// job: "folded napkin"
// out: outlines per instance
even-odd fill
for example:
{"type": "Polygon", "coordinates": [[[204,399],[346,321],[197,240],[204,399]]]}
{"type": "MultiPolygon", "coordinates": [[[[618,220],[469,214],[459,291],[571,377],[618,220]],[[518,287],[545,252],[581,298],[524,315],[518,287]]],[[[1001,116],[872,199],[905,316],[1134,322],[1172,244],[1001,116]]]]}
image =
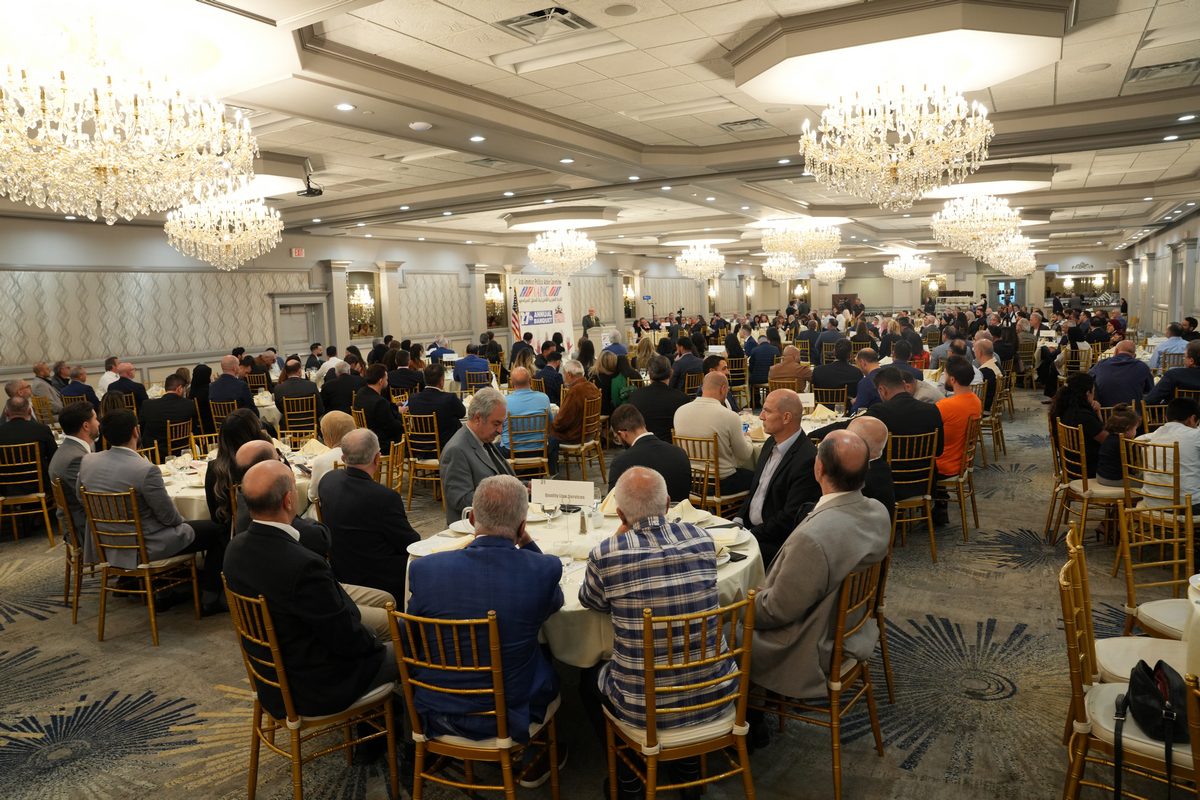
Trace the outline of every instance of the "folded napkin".
{"type": "Polygon", "coordinates": [[[668,511],[668,517],[671,519],[678,517],[682,522],[696,524],[707,521],[713,516],[705,511],[697,509],[691,505],[689,500],[685,499],[668,511]]]}
{"type": "Polygon", "coordinates": [[[305,443],[300,452],[304,455],[310,457],[315,457],[329,451],[331,449],[314,438],[305,443]]]}
{"type": "Polygon", "coordinates": [[[812,412],[807,415],[809,419],[824,420],[836,419],[839,415],[838,414],[822,404],[818,404],[812,412]]]}
{"type": "Polygon", "coordinates": [[[751,440],[757,442],[763,442],[768,437],[761,425],[758,425],[750,428],[748,435],[751,440]]]}
{"type": "Polygon", "coordinates": [[[429,554],[435,553],[446,552],[464,548],[474,540],[474,536],[455,536],[451,537],[439,536],[434,543],[428,549],[429,554]]]}
{"type": "Polygon", "coordinates": [[[719,548],[723,548],[732,546],[741,533],[741,528],[724,528],[720,529],[707,531],[714,542],[719,548]]]}
{"type": "Polygon", "coordinates": [[[607,516],[617,516],[617,509],[615,497],[615,488],[614,490],[609,492],[609,493],[600,505],[600,509],[601,513],[607,516]]]}

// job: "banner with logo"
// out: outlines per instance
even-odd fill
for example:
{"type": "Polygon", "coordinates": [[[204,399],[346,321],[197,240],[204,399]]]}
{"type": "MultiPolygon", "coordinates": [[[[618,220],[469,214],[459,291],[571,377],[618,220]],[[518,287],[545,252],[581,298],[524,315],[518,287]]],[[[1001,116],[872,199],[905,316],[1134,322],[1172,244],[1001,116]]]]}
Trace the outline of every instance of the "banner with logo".
{"type": "Polygon", "coordinates": [[[534,350],[540,352],[540,343],[550,340],[556,331],[562,334],[568,356],[574,345],[574,313],[571,302],[571,289],[567,279],[550,276],[514,275],[509,278],[510,293],[514,294],[512,312],[514,319],[512,327],[515,334],[519,321],[520,333],[532,332],[534,350]]]}

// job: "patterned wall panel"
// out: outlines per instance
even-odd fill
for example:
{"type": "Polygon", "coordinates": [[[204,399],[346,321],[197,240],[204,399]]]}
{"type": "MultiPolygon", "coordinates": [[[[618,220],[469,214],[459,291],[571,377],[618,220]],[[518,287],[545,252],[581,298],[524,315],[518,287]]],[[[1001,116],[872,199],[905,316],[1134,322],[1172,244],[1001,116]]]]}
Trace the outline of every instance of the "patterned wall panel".
{"type": "Polygon", "coordinates": [[[645,294],[652,294],[659,315],[676,312],[681,306],[687,316],[707,311],[707,303],[700,304],[702,291],[699,284],[692,280],[684,278],[645,278],[645,294]]]}
{"type": "MultiPolygon", "coordinates": [[[[582,318],[590,307],[596,308],[598,317],[605,322],[612,322],[614,318],[612,306],[612,281],[620,279],[616,277],[606,277],[583,275],[576,275],[571,278],[570,282],[573,294],[572,299],[573,312],[577,318],[582,318]]],[[[578,324],[578,320],[574,320],[574,324],[578,324]]]]}
{"type": "Polygon", "coordinates": [[[470,287],[460,286],[457,273],[427,274],[405,272],[404,286],[396,293],[402,327],[405,336],[436,335],[453,331],[467,331],[470,327],[470,287]]]}
{"type": "Polygon", "coordinates": [[[5,343],[3,364],[23,364],[60,358],[77,361],[99,359],[114,353],[127,358],[209,350],[223,350],[235,345],[262,346],[275,340],[271,294],[308,291],[308,278],[305,272],[159,273],[21,272],[0,272],[0,337],[5,343]]]}

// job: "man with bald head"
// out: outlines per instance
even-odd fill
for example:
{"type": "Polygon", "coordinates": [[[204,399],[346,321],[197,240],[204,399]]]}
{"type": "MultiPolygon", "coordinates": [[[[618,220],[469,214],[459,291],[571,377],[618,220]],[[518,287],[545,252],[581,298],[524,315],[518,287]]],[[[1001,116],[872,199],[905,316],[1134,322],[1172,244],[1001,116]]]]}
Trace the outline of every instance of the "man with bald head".
{"type": "MultiPolygon", "coordinates": [[[[507,397],[507,417],[545,414],[547,428],[554,419],[549,398],[544,392],[534,391],[531,387],[531,375],[528,369],[523,367],[516,367],[510,372],[509,379],[510,392],[507,397]]],[[[506,417],[498,445],[499,452],[506,458],[512,457],[512,451],[532,447],[536,447],[540,455],[541,435],[534,432],[511,435],[506,417]]],[[[547,445],[551,474],[557,473],[557,456],[559,441],[553,438],[548,438],[547,445]]]]}
{"type": "Polygon", "coordinates": [[[783,349],[780,363],[771,366],[768,373],[768,380],[797,380],[797,391],[805,391],[807,385],[811,382],[813,371],[813,366],[801,362],[799,349],[793,345],[788,345],[783,349]]]}
{"type": "Polygon", "coordinates": [[[802,429],[803,406],[797,393],[788,389],[777,389],[766,396],[760,415],[764,431],[768,436],[756,465],[748,495],[736,519],[747,527],[759,542],[764,565],[769,565],[795,526],[803,505],[817,503],[822,493],[813,473],[817,450],[802,429]]]}
{"type": "MultiPolygon", "coordinates": [[[[845,576],[885,558],[890,537],[890,517],[881,503],[863,496],[862,489],[871,458],[866,442],[857,434],[844,430],[829,432],[818,447],[814,473],[823,494],[814,508],[785,541],[755,599],[755,631],[750,679],[763,688],[789,697],[804,698],[824,695],[828,678],[836,679],[838,665],[830,666],[838,593],[845,576]]],[[[878,628],[872,620],[845,642],[845,655],[861,659],[870,658],[878,636],[878,628]]],[[[752,740],[760,746],[766,743],[767,730],[760,712],[750,718],[752,740]]]]}
{"type": "Polygon", "coordinates": [[[257,417],[259,413],[253,401],[252,393],[247,383],[242,376],[242,372],[238,358],[232,355],[226,355],[220,359],[221,375],[210,384],[209,397],[210,401],[237,401],[237,408],[249,408],[257,417]]]}
{"type": "Polygon", "coordinates": [[[43,360],[33,366],[34,377],[30,382],[33,395],[49,400],[55,415],[61,413],[63,407],[59,388],[51,382],[53,376],[50,366],[43,360]]]}
{"type": "MultiPolygon", "coordinates": [[[[224,574],[229,588],[240,595],[265,596],[287,672],[296,711],[305,716],[327,715],[343,711],[371,689],[396,678],[397,670],[391,643],[381,644],[362,623],[358,609],[338,582],[326,560],[300,543],[300,534],[293,526],[297,500],[295,481],[291,469],[281,461],[269,460],[253,465],[243,477],[242,490],[253,521],[245,532],[234,537],[225,553],[224,574]]],[[[254,687],[263,706],[278,719],[285,715],[279,690],[263,683],[254,687]]],[[[250,655],[266,657],[260,650],[250,655]]]]}
{"type": "Polygon", "coordinates": [[[870,461],[862,492],[867,497],[877,500],[886,507],[890,518],[895,506],[895,497],[892,473],[888,462],[884,455],[889,433],[885,424],[878,418],[867,415],[862,415],[850,421],[847,430],[860,436],[868,446],[870,461]]]}
{"type": "Polygon", "coordinates": [[[129,362],[122,362],[116,366],[119,378],[111,383],[108,388],[109,391],[117,391],[133,395],[136,410],[140,410],[143,402],[149,398],[144,385],[134,380],[135,374],[135,366],[129,362]]]}
{"type": "MultiPolygon", "coordinates": [[[[1091,368],[1090,373],[1095,379],[1095,398],[1102,407],[1110,407],[1122,403],[1137,404],[1154,389],[1154,382],[1150,368],[1144,363],[1136,358],[1136,346],[1132,340],[1122,340],[1116,344],[1110,357],[1101,359],[1091,368]]],[[[1185,362],[1193,351],[1190,343],[1185,354],[1185,362]]]]}
{"type": "Polygon", "coordinates": [[[714,371],[704,376],[701,386],[701,395],[691,402],[679,407],[674,414],[674,431],[677,436],[710,439],[716,434],[719,460],[719,491],[722,496],[748,491],[754,474],[738,464],[749,462],[752,456],[752,447],[743,432],[739,415],[726,407],[724,402],[729,389],[728,379],[724,374],[714,371]]]}

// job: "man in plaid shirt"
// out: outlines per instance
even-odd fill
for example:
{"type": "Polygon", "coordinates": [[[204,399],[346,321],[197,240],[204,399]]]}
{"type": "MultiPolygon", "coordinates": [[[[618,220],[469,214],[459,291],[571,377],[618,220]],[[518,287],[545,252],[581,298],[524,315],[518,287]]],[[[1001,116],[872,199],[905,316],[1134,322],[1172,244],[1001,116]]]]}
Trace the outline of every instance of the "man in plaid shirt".
{"type": "MultiPolygon", "coordinates": [[[[665,515],[670,503],[664,479],[657,472],[635,466],[622,475],[615,489],[620,526],[615,535],[596,546],[589,556],[585,579],[578,595],[582,606],[611,614],[615,634],[612,660],[585,671],[580,681],[584,704],[599,735],[604,736],[602,705],[622,721],[636,726],[645,725],[645,695],[642,654],[642,611],[649,607],[655,616],[691,614],[718,608],[715,543],[702,529],[689,524],[669,522],[665,515]]],[[[714,720],[728,709],[720,706],[695,712],[661,715],[656,719],[659,728],[693,725],[714,720]]],[[[733,665],[729,661],[672,674],[673,682],[700,682],[733,672],[733,665]]],[[[722,682],[699,694],[659,698],[659,708],[700,704],[728,691],[722,682]]],[[[642,796],[640,780],[618,760],[622,796],[642,796]]],[[[675,780],[689,780],[699,777],[698,758],[675,762],[675,780]]]]}

